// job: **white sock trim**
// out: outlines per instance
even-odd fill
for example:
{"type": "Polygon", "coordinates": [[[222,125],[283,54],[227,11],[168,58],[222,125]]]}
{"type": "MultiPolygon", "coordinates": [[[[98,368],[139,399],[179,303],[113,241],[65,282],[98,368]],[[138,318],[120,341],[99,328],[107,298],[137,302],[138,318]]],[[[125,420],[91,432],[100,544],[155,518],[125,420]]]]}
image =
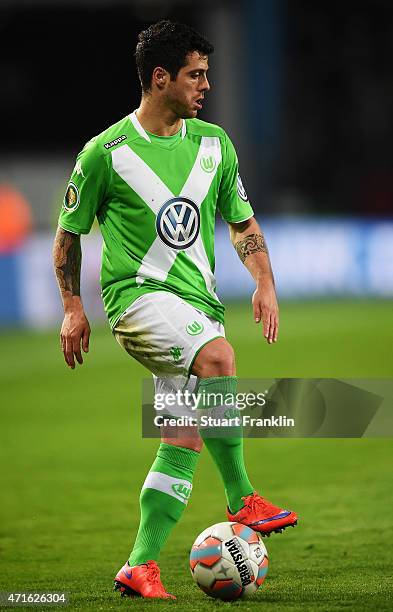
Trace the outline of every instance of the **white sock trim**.
{"type": "Polygon", "coordinates": [[[174,497],[179,501],[187,505],[189,497],[190,497],[192,488],[192,483],[187,480],[179,478],[175,478],[163,473],[157,472],[149,472],[143,485],[142,490],[146,488],[154,489],[162,492],[174,497]]]}

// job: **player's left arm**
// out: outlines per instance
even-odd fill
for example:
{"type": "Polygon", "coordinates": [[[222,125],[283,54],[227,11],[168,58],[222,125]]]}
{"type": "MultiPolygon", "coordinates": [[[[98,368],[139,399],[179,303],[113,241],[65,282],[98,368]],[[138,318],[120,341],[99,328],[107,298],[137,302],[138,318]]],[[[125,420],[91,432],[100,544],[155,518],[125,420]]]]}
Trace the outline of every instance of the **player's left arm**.
{"type": "Polygon", "coordinates": [[[277,341],[279,325],[279,311],[276,294],[273,274],[266,242],[261,229],[255,218],[251,218],[239,223],[228,223],[232,243],[242,262],[250,272],[256,283],[256,289],[253,295],[252,302],[255,322],[258,323],[262,320],[264,336],[269,344],[277,341]]]}

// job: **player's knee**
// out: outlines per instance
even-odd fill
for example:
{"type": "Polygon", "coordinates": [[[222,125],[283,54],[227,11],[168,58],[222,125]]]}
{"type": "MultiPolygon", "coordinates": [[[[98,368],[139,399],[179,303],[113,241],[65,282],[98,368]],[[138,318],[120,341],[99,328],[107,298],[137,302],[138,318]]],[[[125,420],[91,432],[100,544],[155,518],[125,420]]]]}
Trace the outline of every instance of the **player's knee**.
{"type": "Polygon", "coordinates": [[[235,355],[232,347],[224,338],[220,338],[209,343],[202,348],[195,361],[192,373],[200,378],[204,378],[218,376],[233,376],[235,373],[235,355]]]}

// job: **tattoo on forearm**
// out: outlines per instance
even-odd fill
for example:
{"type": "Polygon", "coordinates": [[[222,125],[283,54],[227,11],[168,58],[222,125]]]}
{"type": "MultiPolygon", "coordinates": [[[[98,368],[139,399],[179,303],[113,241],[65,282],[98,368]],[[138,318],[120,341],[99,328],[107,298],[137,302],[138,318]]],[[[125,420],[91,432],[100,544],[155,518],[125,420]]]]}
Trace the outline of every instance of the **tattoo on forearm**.
{"type": "Polygon", "coordinates": [[[268,250],[263,235],[254,233],[247,236],[243,239],[235,243],[235,248],[242,262],[250,255],[257,252],[263,252],[268,254],[268,250]]]}
{"type": "Polygon", "coordinates": [[[63,296],[65,292],[69,292],[74,296],[80,296],[80,275],[82,252],[81,254],[80,236],[66,231],[59,228],[56,235],[53,252],[55,270],[60,290],[63,296]]]}

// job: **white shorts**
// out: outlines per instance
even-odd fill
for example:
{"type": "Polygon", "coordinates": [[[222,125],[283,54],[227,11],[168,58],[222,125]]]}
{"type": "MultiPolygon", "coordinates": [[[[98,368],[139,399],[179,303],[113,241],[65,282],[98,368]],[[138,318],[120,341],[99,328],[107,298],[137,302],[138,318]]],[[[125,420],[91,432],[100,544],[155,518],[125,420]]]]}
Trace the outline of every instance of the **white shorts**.
{"type": "MultiPolygon", "coordinates": [[[[191,392],[195,389],[197,378],[190,371],[197,354],[204,345],[216,338],[225,337],[224,325],[198,310],[174,294],[167,292],[154,292],[142,296],[135,301],[120,318],[113,331],[118,342],[126,351],[149,370],[154,376],[156,394],[187,389],[191,392]]],[[[176,409],[170,409],[169,414],[180,414],[176,409]]]]}

